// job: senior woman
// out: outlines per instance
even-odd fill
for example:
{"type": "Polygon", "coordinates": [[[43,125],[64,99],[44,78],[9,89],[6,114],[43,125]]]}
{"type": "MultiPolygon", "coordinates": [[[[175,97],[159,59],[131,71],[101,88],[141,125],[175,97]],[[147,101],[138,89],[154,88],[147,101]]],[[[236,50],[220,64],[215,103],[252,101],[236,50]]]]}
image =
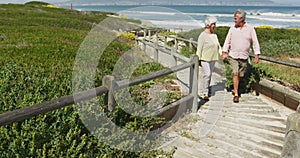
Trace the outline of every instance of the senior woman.
{"type": "Polygon", "coordinates": [[[202,80],[203,82],[203,88],[202,92],[203,94],[202,98],[205,100],[209,100],[209,98],[211,94],[211,89],[210,85],[212,74],[214,70],[215,65],[216,61],[218,61],[221,54],[222,54],[222,50],[217,36],[214,32],[214,30],[216,27],[217,18],[212,16],[208,16],[205,21],[205,30],[200,34],[198,38],[198,42],[196,54],[198,55],[199,59],[199,65],[201,65],[203,69],[204,73],[202,80]]]}

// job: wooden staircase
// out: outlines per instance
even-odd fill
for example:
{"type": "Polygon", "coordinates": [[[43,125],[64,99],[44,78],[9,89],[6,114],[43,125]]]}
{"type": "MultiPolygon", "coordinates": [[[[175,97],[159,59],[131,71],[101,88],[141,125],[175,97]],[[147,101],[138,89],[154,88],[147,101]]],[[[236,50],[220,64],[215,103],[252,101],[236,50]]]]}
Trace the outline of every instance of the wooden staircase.
{"type": "Polygon", "coordinates": [[[232,103],[232,96],[229,92],[221,91],[217,91],[211,98],[210,100],[202,105],[201,106],[196,114],[190,114],[181,119],[163,133],[172,139],[164,144],[161,148],[167,151],[173,147],[177,148],[174,154],[174,158],[202,158],[216,157],[225,158],[229,157],[244,158],[249,158],[260,157],[273,158],[280,157],[284,141],[286,125],[286,119],[289,114],[294,112],[294,111],[270,101],[262,96],[257,96],[250,94],[243,94],[240,99],[240,103],[232,103]]]}

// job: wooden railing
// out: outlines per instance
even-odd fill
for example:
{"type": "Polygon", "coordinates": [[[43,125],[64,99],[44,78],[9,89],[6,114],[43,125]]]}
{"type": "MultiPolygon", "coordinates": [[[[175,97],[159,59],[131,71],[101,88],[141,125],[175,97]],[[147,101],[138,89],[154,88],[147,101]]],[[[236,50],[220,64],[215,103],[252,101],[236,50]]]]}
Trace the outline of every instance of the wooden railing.
{"type": "Polygon", "coordinates": [[[149,44],[148,46],[152,46],[157,53],[162,52],[171,53],[177,59],[185,61],[183,64],[178,65],[176,64],[172,67],[138,77],[119,81],[114,80],[114,76],[105,76],[102,82],[103,82],[102,86],[96,88],[70,95],[31,106],[7,112],[0,114],[0,126],[9,124],[15,122],[24,120],[35,116],[41,114],[55,110],[67,106],[74,104],[77,102],[90,99],[95,97],[105,95],[105,104],[106,102],[109,110],[113,110],[115,105],[114,97],[113,92],[116,90],[139,84],[147,81],[174,73],[180,71],[184,69],[190,69],[190,93],[179,100],[164,107],[156,111],[154,115],[164,117],[170,120],[178,108],[185,109],[184,111],[191,110],[196,113],[198,104],[197,102],[198,96],[198,72],[199,70],[198,59],[197,55],[193,56],[189,59],[181,55],[176,52],[168,52],[167,49],[169,48],[164,48],[149,44]],[[74,98],[77,98],[75,103],[74,98]],[[183,106],[185,107],[178,107],[183,106]]]}
{"type": "Polygon", "coordinates": [[[66,96],[56,99],[38,104],[31,106],[7,112],[0,114],[0,125],[6,125],[15,122],[24,120],[35,116],[41,114],[55,110],[75,103],[74,98],[75,95],[76,97],[76,101],[81,101],[89,99],[95,97],[95,93],[98,96],[102,95],[108,92],[108,90],[106,87],[102,86],[103,87],[99,87],[75,94],[70,95],[66,96]]]}

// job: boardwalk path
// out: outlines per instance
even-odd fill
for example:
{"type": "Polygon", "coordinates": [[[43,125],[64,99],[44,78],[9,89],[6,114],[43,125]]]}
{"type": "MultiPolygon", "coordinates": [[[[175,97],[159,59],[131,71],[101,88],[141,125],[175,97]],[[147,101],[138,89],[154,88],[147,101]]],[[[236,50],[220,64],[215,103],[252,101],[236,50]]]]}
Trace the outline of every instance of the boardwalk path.
{"type": "MultiPolygon", "coordinates": [[[[176,147],[174,158],[202,158],[217,157],[224,158],[231,157],[242,158],[262,157],[271,158],[280,157],[281,152],[284,142],[286,123],[287,116],[294,111],[269,100],[263,96],[256,96],[252,94],[241,94],[240,103],[233,103],[231,93],[225,91],[225,78],[215,73],[212,80],[213,94],[209,101],[205,102],[199,98],[199,110],[194,114],[186,115],[165,131],[166,135],[171,138],[170,141],[165,143],[161,148],[168,151],[172,148],[176,147]]],[[[189,79],[188,70],[184,70],[176,74],[178,79],[184,93],[186,93],[189,79]]],[[[168,55],[160,53],[159,58],[159,62],[167,66],[171,59],[168,55]]],[[[199,82],[199,92],[201,92],[201,82],[199,82]]],[[[154,52],[149,47],[147,51],[154,52]]],[[[202,78],[200,70],[199,78],[202,78]]]]}
{"type": "Polygon", "coordinates": [[[201,106],[196,114],[187,115],[176,123],[165,132],[168,136],[173,138],[173,141],[167,142],[163,148],[167,150],[172,146],[176,146],[177,149],[174,155],[175,158],[192,157],[223,157],[235,157],[239,158],[244,157],[265,157],[269,158],[280,157],[281,152],[284,141],[286,122],[286,116],[293,111],[291,111],[281,106],[275,104],[267,100],[261,96],[258,97],[251,94],[243,94],[239,104],[232,104],[232,96],[227,92],[218,91],[208,102],[201,106]]]}

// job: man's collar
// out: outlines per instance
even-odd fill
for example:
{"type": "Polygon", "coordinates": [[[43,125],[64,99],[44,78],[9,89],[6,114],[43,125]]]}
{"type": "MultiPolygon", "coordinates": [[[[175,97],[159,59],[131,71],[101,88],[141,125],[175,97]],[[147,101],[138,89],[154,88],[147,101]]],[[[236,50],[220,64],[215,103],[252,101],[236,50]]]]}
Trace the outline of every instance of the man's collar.
{"type": "Polygon", "coordinates": [[[238,25],[233,26],[236,28],[239,28],[247,27],[247,23],[245,22],[242,27],[241,27],[238,25]]]}

